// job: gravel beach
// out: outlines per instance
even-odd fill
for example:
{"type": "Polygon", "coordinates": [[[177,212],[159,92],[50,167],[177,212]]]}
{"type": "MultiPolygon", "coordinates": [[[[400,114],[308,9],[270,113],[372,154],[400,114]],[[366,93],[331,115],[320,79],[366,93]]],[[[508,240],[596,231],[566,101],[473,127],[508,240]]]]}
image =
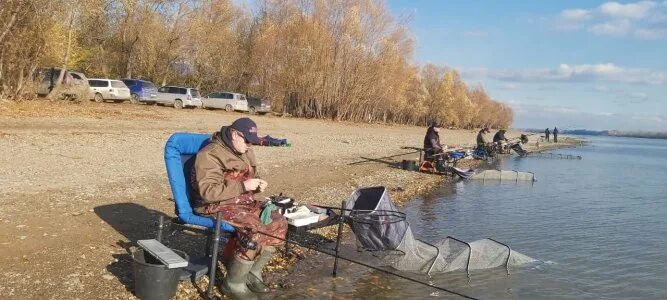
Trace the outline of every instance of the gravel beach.
{"type": "MultiPolygon", "coordinates": [[[[0,158],[0,273],[0,294],[5,299],[133,299],[131,259],[126,251],[137,239],[154,238],[156,220],[159,215],[174,217],[174,209],[164,167],[163,148],[166,140],[174,132],[193,132],[210,133],[246,114],[198,109],[178,110],[166,107],[107,103],[76,103],[46,102],[5,102],[0,107],[0,146],[5,152],[0,158]]],[[[413,153],[386,159],[382,158],[410,152],[402,146],[421,147],[426,127],[362,124],[266,116],[250,116],[257,122],[260,134],[289,140],[291,147],[255,147],[261,174],[270,184],[263,197],[281,193],[292,196],[300,202],[336,206],[358,187],[383,185],[392,190],[392,198],[403,201],[444,181],[443,177],[396,169],[393,164],[403,159],[416,159],[418,155],[413,153]]],[[[476,130],[443,130],[441,136],[444,143],[451,146],[473,146],[476,130]]],[[[167,243],[174,248],[203,252],[203,239],[175,233],[167,243]]],[[[183,283],[178,297],[198,299],[199,295],[190,283],[183,283]]],[[[536,137],[532,136],[529,145],[533,145],[536,137]]]]}

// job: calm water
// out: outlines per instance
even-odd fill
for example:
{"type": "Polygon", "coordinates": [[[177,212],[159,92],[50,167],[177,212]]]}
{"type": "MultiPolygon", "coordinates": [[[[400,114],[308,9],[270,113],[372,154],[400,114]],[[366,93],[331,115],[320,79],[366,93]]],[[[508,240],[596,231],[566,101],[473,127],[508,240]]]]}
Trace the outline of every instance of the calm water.
{"type": "MultiPolygon", "coordinates": [[[[537,266],[513,269],[509,276],[503,270],[475,271],[469,281],[463,273],[436,275],[431,278],[412,276],[461,293],[484,299],[667,299],[667,141],[624,138],[591,138],[591,145],[579,148],[559,150],[554,153],[581,155],[583,160],[532,158],[508,158],[496,163],[493,167],[512,170],[533,171],[539,181],[532,183],[496,183],[466,182],[445,186],[432,195],[414,200],[404,207],[416,236],[427,241],[437,241],[448,235],[468,241],[489,237],[508,243],[513,249],[545,262],[537,266]]],[[[281,297],[329,297],[333,295],[350,298],[457,298],[448,294],[352,265],[344,264],[340,272],[342,278],[332,280],[328,275],[331,259],[322,259],[318,265],[304,266],[310,270],[300,281],[307,292],[286,292],[275,295],[281,297]]]]}

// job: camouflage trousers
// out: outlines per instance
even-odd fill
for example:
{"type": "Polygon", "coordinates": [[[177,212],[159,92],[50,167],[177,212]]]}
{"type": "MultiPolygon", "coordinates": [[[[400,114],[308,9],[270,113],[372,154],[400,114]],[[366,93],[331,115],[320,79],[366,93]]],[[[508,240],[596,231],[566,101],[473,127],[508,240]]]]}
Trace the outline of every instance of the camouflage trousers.
{"type": "MultiPolygon", "coordinates": [[[[253,241],[260,246],[276,246],[283,245],[288,228],[287,220],[277,211],[273,211],[271,215],[272,223],[265,225],[260,219],[260,215],[262,211],[261,203],[253,199],[252,195],[245,194],[238,197],[233,201],[208,205],[205,210],[205,214],[213,216],[218,212],[221,212],[221,219],[235,227],[240,238],[246,237],[253,241]],[[279,238],[271,237],[272,235],[279,238]]],[[[246,252],[241,247],[240,252],[246,252]]]]}

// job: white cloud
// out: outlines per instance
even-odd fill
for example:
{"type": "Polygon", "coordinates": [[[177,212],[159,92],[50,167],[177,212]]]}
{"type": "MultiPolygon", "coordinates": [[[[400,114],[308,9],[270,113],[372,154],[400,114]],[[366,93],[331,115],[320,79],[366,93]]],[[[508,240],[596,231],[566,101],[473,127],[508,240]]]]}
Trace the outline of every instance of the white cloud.
{"type": "Polygon", "coordinates": [[[461,33],[464,37],[485,37],[489,34],[487,32],[480,30],[466,30],[461,33]]]}
{"type": "Polygon", "coordinates": [[[582,21],[592,19],[593,15],[592,11],[584,9],[567,9],[562,11],[560,15],[563,19],[567,20],[578,21],[582,21]]]}
{"type": "Polygon", "coordinates": [[[639,28],[641,29],[637,29],[634,33],[637,38],[647,40],[655,40],[663,38],[663,37],[667,37],[667,29],[657,29],[639,28]]]}
{"type": "Polygon", "coordinates": [[[617,100],[613,100],[614,103],[621,104],[628,104],[630,103],[635,104],[642,103],[647,101],[649,97],[647,93],[641,92],[631,92],[624,89],[616,88],[611,88],[607,86],[601,85],[603,86],[598,85],[592,89],[596,92],[611,95],[617,100]]]}
{"type": "Polygon", "coordinates": [[[627,20],[615,20],[595,25],[589,28],[589,31],[595,34],[600,35],[623,36],[629,32],[631,28],[631,23],[627,20]]]}
{"type": "Polygon", "coordinates": [[[613,1],[606,2],[596,7],[588,8],[575,8],[562,10],[559,15],[552,24],[552,27],[557,30],[586,30],[591,33],[597,35],[620,37],[631,37],[646,40],[654,40],[667,38],[667,18],[666,1],[662,0],[658,1],[642,1],[627,3],[621,3],[613,1]]]}
{"type": "Polygon", "coordinates": [[[651,9],[656,6],[656,3],[652,1],[642,1],[634,3],[623,4],[616,2],[609,2],[602,4],[599,8],[601,13],[608,16],[612,17],[634,19],[640,19],[646,16],[651,9]]]}
{"type": "Polygon", "coordinates": [[[667,73],[663,72],[644,69],[636,69],[624,68],[611,63],[604,64],[588,64],[574,65],[562,64],[553,69],[544,68],[534,69],[525,69],[521,70],[511,69],[492,70],[485,68],[467,68],[459,70],[464,77],[475,78],[486,77],[504,81],[515,82],[542,82],[549,81],[574,82],[591,81],[618,82],[635,84],[656,85],[667,85],[667,73]]]}
{"type": "Polygon", "coordinates": [[[651,24],[667,24],[667,14],[663,13],[656,13],[647,18],[647,20],[646,21],[651,24]]]}
{"type": "Polygon", "coordinates": [[[658,123],[663,123],[667,121],[667,120],[665,117],[657,115],[636,115],[631,117],[632,120],[642,121],[646,121],[658,123]]]}
{"type": "Polygon", "coordinates": [[[512,83],[501,84],[500,88],[506,90],[515,90],[519,88],[519,85],[512,83]]]}
{"type": "Polygon", "coordinates": [[[610,91],[610,88],[606,86],[595,86],[594,89],[595,91],[602,92],[606,92],[610,91]]]}
{"type": "Polygon", "coordinates": [[[656,114],[643,114],[602,111],[586,111],[582,110],[577,107],[567,106],[558,106],[515,101],[508,103],[515,113],[515,122],[514,126],[517,128],[538,128],[551,127],[555,125],[560,129],[585,128],[595,130],[606,130],[610,129],[631,130],[647,130],[662,131],[667,130],[667,116],[656,114]]]}
{"type": "Polygon", "coordinates": [[[640,92],[633,92],[628,94],[629,97],[641,100],[644,100],[648,98],[648,95],[646,93],[640,92]]]}

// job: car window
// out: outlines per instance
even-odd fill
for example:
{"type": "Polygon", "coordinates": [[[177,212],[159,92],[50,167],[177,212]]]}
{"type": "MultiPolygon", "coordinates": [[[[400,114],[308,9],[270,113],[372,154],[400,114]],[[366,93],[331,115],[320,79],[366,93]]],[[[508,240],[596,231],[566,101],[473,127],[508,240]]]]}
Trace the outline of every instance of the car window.
{"type": "Polygon", "coordinates": [[[84,79],[79,75],[75,73],[70,73],[73,78],[80,80],[84,79]]]}
{"type": "Polygon", "coordinates": [[[243,100],[247,100],[245,96],[246,95],[240,95],[240,99],[243,100]]]}
{"type": "Polygon", "coordinates": [[[232,99],[234,98],[233,94],[229,93],[224,93],[224,99],[232,99]]]}
{"type": "Polygon", "coordinates": [[[183,95],[187,94],[187,89],[185,88],[178,88],[178,92],[179,94],[183,94],[183,95]]]}
{"type": "Polygon", "coordinates": [[[191,89],[190,92],[192,97],[196,97],[194,98],[200,97],[199,91],[196,89],[191,89]]]}
{"type": "Polygon", "coordinates": [[[127,87],[123,82],[119,81],[111,81],[111,87],[116,88],[127,88],[127,87]]]}
{"type": "Polygon", "coordinates": [[[108,81],[104,80],[89,80],[88,82],[91,87],[108,87],[109,85],[108,81]]]}
{"type": "Polygon", "coordinates": [[[154,88],[152,89],[156,88],[154,84],[152,82],[146,81],[142,81],[143,87],[146,88],[154,88]]]}
{"type": "Polygon", "coordinates": [[[169,87],[169,89],[168,93],[177,94],[179,93],[179,88],[175,87],[169,87]]]}
{"type": "Polygon", "coordinates": [[[219,98],[219,94],[217,93],[211,93],[206,97],[211,98],[219,98]]]}
{"type": "Polygon", "coordinates": [[[169,91],[169,87],[162,87],[158,89],[158,92],[164,93],[168,93],[169,91]]]}

